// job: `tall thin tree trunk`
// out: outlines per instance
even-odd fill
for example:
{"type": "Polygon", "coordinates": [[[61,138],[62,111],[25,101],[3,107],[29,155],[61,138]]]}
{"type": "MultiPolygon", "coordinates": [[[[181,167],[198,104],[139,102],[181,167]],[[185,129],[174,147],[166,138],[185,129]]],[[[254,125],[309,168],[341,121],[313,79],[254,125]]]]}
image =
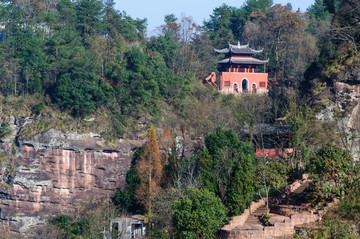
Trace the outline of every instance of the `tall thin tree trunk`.
{"type": "Polygon", "coordinates": [[[267,186],[266,179],[265,171],[264,169],[264,174],[263,178],[264,180],[264,184],[266,195],[266,214],[270,213],[269,212],[269,191],[267,186]]]}
{"type": "Polygon", "coordinates": [[[28,68],[26,68],[26,75],[25,73],[26,77],[26,93],[28,93],[28,87],[29,77],[28,72],[28,68]]]}
{"type": "Polygon", "coordinates": [[[16,80],[17,76],[16,70],[17,72],[16,68],[16,64],[15,66],[14,71],[14,93],[15,97],[17,94],[17,86],[16,82],[17,84],[17,78],[16,80]]]}
{"type": "Polygon", "coordinates": [[[152,182],[151,174],[152,170],[152,165],[150,161],[149,170],[149,174],[148,172],[149,180],[149,210],[148,212],[150,216],[151,214],[151,200],[152,190],[152,186],[151,182],[152,182]]]}

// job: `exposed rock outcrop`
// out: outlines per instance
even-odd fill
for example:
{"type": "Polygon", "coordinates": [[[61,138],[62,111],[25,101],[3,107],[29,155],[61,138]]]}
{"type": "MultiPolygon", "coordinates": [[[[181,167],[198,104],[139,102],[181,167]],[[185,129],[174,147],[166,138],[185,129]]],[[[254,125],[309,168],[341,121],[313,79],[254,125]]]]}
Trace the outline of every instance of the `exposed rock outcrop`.
{"type": "Polygon", "coordinates": [[[360,84],[350,84],[342,82],[337,82],[330,88],[328,88],[327,95],[322,96],[321,99],[322,102],[327,101],[326,106],[317,114],[317,118],[321,120],[330,121],[336,122],[338,139],[337,143],[343,147],[351,152],[353,156],[356,161],[360,160],[360,90],[360,84]]]}
{"type": "Polygon", "coordinates": [[[47,215],[70,212],[79,204],[96,200],[105,199],[114,195],[114,189],[124,186],[126,173],[130,166],[132,156],[135,148],[141,145],[142,141],[134,141],[120,140],[116,143],[109,145],[99,135],[91,133],[86,134],[64,133],[52,129],[46,132],[21,140],[16,138],[17,133],[27,120],[23,119],[22,123],[14,118],[9,118],[9,126],[13,133],[0,143],[0,150],[16,154],[16,175],[11,180],[10,188],[5,192],[0,193],[0,216],[3,222],[11,224],[11,228],[16,231],[23,231],[33,224],[40,222],[32,218],[47,215]]]}

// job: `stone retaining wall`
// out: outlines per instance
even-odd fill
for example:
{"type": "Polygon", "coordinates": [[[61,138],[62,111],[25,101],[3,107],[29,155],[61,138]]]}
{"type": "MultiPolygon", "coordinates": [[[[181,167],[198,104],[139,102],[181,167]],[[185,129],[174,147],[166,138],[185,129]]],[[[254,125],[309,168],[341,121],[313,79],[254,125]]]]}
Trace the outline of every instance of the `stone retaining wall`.
{"type": "MultiPolygon", "coordinates": [[[[244,226],[245,223],[249,216],[266,203],[266,199],[260,199],[262,200],[255,201],[251,203],[248,209],[244,210],[244,212],[239,216],[232,217],[232,218],[228,225],[225,226],[221,229],[220,238],[225,239],[238,239],[253,238],[251,239],[259,238],[263,239],[267,238],[271,238],[285,236],[292,236],[295,232],[294,226],[315,222],[316,222],[323,213],[323,211],[313,213],[313,211],[297,212],[289,217],[273,215],[272,219],[274,220],[273,226],[265,227],[259,224],[244,226]]],[[[304,174],[302,180],[297,180],[292,184],[287,186],[290,192],[294,192],[305,183],[309,181],[309,175],[304,174]]]]}
{"type": "Polygon", "coordinates": [[[221,229],[224,230],[231,230],[237,227],[242,226],[243,226],[246,221],[251,214],[255,212],[258,208],[266,204],[266,199],[262,199],[255,201],[253,201],[248,208],[249,209],[245,209],[243,213],[239,216],[236,216],[232,217],[228,225],[226,225],[221,229]]]}
{"type": "Polygon", "coordinates": [[[299,213],[291,216],[290,218],[286,219],[281,222],[275,223],[274,226],[265,227],[261,225],[241,226],[231,230],[227,230],[223,228],[221,232],[221,238],[225,239],[252,239],[261,238],[261,239],[278,237],[287,236],[292,236],[295,232],[294,226],[301,225],[303,224],[316,222],[319,218],[321,214],[314,214],[310,212],[302,212],[304,213],[299,213]]]}

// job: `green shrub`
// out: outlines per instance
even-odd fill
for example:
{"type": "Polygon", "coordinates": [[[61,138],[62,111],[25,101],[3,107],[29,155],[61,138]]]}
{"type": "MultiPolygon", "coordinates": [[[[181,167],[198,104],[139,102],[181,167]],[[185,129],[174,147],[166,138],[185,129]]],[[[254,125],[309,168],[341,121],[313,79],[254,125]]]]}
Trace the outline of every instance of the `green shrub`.
{"type": "Polygon", "coordinates": [[[41,102],[37,104],[33,107],[33,113],[37,115],[42,114],[40,113],[44,110],[45,106],[45,103],[43,102],[41,102]]]}
{"type": "Polygon", "coordinates": [[[264,217],[261,218],[261,222],[262,222],[264,226],[270,226],[269,219],[270,221],[271,215],[270,214],[266,214],[262,216],[264,217]]]}
{"type": "Polygon", "coordinates": [[[312,233],[311,238],[327,239],[331,239],[335,238],[340,239],[354,239],[359,238],[357,233],[350,223],[339,220],[339,218],[333,215],[331,216],[327,216],[327,217],[323,223],[323,227],[320,229],[313,232],[312,233]]]}
{"type": "Polygon", "coordinates": [[[360,183],[358,182],[357,188],[352,189],[345,197],[340,200],[339,207],[339,213],[342,217],[347,219],[356,221],[360,221],[360,183]]]}
{"type": "Polygon", "coordinates": [[[346,189],[347,182],[352,176],[354,172],[353,161],[352,156],[349,151],[343,149],[337,146],[328,144],[322,148],[311,158],[310,165],[310,169],[311,175],[314,180],[315,188],[320,194],[322,196],[326,198],[330,197],[332,195],[343,195],[346,189]]]}
{"type": "Polygon", "coordinates": [[[54,225],[58,226],[61,230],[62,235],[66,238],[76,238],[79,236],[84,236],[86,233],[90,225],[89,224],[86,220],[76,221],[70,216],[68,215],[60,215],[49,219],[49,222],[54,225]]]}
{"type": "Polygon", "coordinates": [[[174,220],[176,228],[179,230],[179,238],[202,238],[207,239],[212,238],[216,238],[216,234],[226,220],[226,209],[219,197],[205,189],[188,188],[184,196],[181,197],[174,202],[174,220]]]}

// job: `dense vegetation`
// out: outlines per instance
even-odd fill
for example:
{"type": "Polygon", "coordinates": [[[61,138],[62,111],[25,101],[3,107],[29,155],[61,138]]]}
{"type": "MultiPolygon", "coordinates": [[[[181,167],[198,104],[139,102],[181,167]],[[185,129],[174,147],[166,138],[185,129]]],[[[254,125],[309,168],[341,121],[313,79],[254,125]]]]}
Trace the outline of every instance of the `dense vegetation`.
{"type": "MultiPolygon", "coordinates": [[[[190,114],[191,103],[200,100],[198,93],[206,96],[207,92],[196,92],[197,82],[216,68],[215,58],[212,54],[212,46],[225,47],[227,43],[239,40],[247,42],[254,48],[265,48],[263,58],[269,58],[270,62],[267,66],[275,98],[283,86],[298,86],[302,79],[302,75],[306,68],[317,56],[319,41],[315,36],[320,35],[320,26],[306,27],[319,17],[317,12],[311,14],[311,18],[304,14],[292,11],[290,6],[273,5],[271,1],[263,0],[249,0],[241,9],[224,5],[215,9],[209,21],[201,28],[194,23],[190,17],[185,17],[180,21],[172,14],[166,16],[158,36],[146,38],[146,19],[135,19],[114,9],[114,1],[85,1],[73,2],[64,0],[57,2],[2,2],[0,9],[2,13],[0,20],[5,27],[1,32],[0,50],[1,92],[4,97],[27,97],[34,95],[38,96],[37,105],[43,102],[44,106],[63,111],[77,117],[83,117],[105,110],[111,120],[109,126],[118,133],[111,137],[119,137],[133,117],[145,114],[151,116],[155,122],[159,119],[164,102],[179,116],[190,114]]],[[[284,110],[277,110],[275,117],[283,116],[284,110]]],[[[39,106],[32,111],[37,114],[42,113],[39,106]]],[[[323,4],[319,1],[316,6],[323,4]]]]}
{"type": "MultiPolygon", "coordinates": [[[[146,20],[135,20],[125,14],[114,9],[114,2],[88,1],[75,2],[67,1],[59,1],[51,4],[39,2],[33,3],[2,2],[0,6],[1,14],[0,22],[5,23],[5,27],[1,32],[0,52],[1,56],[1,92],[4,97],[28,97],[35,94],[48,106],[69,113],[75,117],[82,117],[94,113],[101,106],[111,117],[111,127],[118,133],[112,136],[120,136],[124,127],[127,123],[125,116],[130,116],[140,111],[154,115],[158,113],[160,102],[167,101],[176,104],[191,91],[192,76],[185,72],[181,75],[177,74],[166,65],[165,58],[161,53],[165,44],[173,44],[169,48],[178,46],[171,35],[163,39],[158,38],[147,41],[145,37],[146,20]]],[[[42,113],[36,108],[33,113],[42,113]]]]}
{"type": "MultiPolygon", "coordinates": [[[[227,221],[229,217],[243,212],[253,200],[274,195],[305,172],[309,172],[314,181],[315,201],[320,202],[341,195],[340,206],[332,217],[326,218],[322,228],[309,234],[311,238],[333,238],[334,230],[343,232],[343,239],[357,234],[360,226],[352,221],[359,219],[359,197],[358,168],[349,152],[331,143],[347,147],[349,132],[339,129],[339,124],[317,120],[315,116],[330,99],[319,99],[327,86],[339,81],[355,84],[359,81],[360,13],[358,0],[318,0],[304,13],[292,9],[291,5],[273,4],[272,0],[248,0],[239,8],[224,4],[214,9],[209,20],[197,25],[190,16],[179,19],[173,14],[166,15],[157,35],[147,38],[146,33],[146,19],[133,19],[125,13],[114,9],[114,2],[110,0],[4,1],[0,3],[0,25],[5,27],[0,32],[0,99],[1,115],[0,139],[12,133],[4,116],[15,114],[22,116],[31,114],[36,117],[33,123],[16,137],[23,138],[54,128],[62,130],[94,130],[109,141],[123,137],[141,137],[147,142],[134,153],[130,169],[126,176],[126,187],[117,190],[112,201],[117,208],[102,204],[92,205],[72,215],[62,215],[50,218],[48,225],[36,232],[36,238],[96,238],[107,224],[108,220],[121,214],[141,212],[149,222],[150,236],[157,238],[216,238],[218,231],[227,221]],[[217,68],[212,46],[220,49],[238,41],[249,44],[253,49],[265,48],[260,58],[270,60],[265,69],[269,74],[269,95],[223,95],[201,84],[201,80],[217,68]],[[294,150],[288,158],[280,160],[254,156],[254,149],[263,149],[267,143],[279,148],[290,147],[294,150]],[[291,132],[291,138],[285,134],[277,138],[266,139],[267,129],[277,123],[278,117],[286,117],[286,133],[291,132]],[[144,132],[149,127],[145,139],[144,132]]],[[[1,156],[2,174],[1,181],[8,187],[14,175],[14,160],[1,156]]]]}

